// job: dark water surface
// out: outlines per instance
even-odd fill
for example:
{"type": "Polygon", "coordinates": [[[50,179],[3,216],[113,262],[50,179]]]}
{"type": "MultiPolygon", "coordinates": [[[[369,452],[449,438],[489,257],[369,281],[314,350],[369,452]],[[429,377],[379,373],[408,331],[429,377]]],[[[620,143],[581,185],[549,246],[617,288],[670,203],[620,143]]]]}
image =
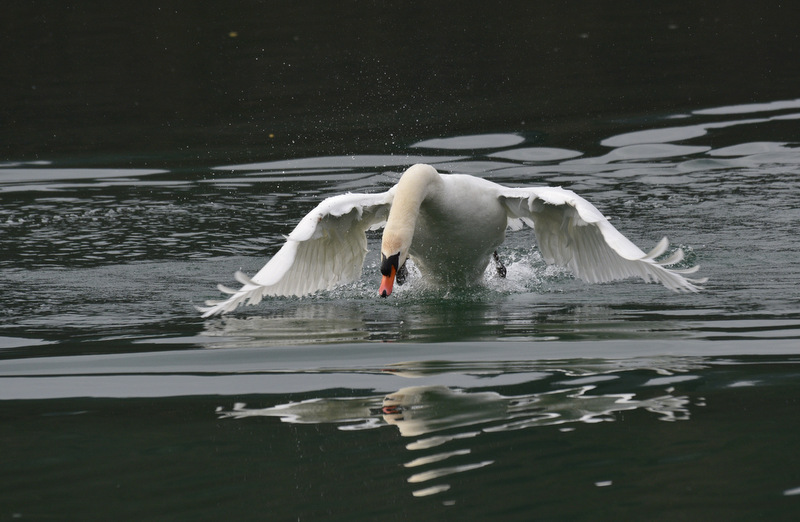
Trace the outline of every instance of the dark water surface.
{"type": "Polygon", "coordinates": [[[797,8],[681,2],[652,6],[627,1],[601,6],[588,2],[398,6],[355,3],[249,3],[233,8],[216,3],[160,2],[158,6],[25,2],[2,7],[0,181],[0,519],[121,520],[507,519],[512,520],[795,520],[800,514],[800,238],[800,47],[797,8]],[[413,279],[388,299],[378,300],[377,234],[372,236],[364,274],[358,283],[303,299],[273,298],[223,317],[203,321],[193,306],[219,296],[215,283],[231,284],[234,270],[255,274],[301,217],[329,194],[384,191],[416,161],[510,185],[560,185],[593,201],[618,229],[647,251],[665,234],[710,281],[699,295],[680,295],[634,281],[590,286],[543,262],[530,229],[510,234],[500,253],[509,269],[507,280],[488,275],[480,288],[435,290],[413,279]]]}

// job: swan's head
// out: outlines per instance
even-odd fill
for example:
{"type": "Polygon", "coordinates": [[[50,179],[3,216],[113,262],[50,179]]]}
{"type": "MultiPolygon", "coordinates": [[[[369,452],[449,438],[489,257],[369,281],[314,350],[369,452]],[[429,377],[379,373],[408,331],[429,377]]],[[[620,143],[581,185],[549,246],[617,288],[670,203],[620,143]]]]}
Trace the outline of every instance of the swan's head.
{"type": "Polygon", "coordinates": [[[395,234],[390,231],[384,233],[381,251],[381,266],[380,266],[382,277],[379,293],[380,297],[388,297],[391,293],[396,279],[399,285],[403,283],[402,276],[403,272],[402,270],[407,259],[411,243],[411,234],[395,234]]]}
{"type": "Polygon", "coordinates": [[[381,284],[379,288],[379,295],[382,297],[387,297],[391,294],[396,277],[399,270],[402,265],[400,262],[401,253],[399,252],[388,256],[382,252],[381,257],[381,269],[382,277],[381,284]]]}

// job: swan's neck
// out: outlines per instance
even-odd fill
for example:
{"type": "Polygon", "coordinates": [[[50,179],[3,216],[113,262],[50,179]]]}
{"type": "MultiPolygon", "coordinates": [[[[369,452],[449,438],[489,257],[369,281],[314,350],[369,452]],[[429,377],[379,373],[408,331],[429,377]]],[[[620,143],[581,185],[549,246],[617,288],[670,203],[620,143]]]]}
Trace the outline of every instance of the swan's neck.
{"type": "Polygon", "coordinates": [[[434,185],[440,181],[437,171],[429,165],[414,165],[405,172],[398,183],[383,235],[381,251],[384,255],[389,256],[400,253],[400,265],[405,261],[413,238],[420,207],[434,185]]]}

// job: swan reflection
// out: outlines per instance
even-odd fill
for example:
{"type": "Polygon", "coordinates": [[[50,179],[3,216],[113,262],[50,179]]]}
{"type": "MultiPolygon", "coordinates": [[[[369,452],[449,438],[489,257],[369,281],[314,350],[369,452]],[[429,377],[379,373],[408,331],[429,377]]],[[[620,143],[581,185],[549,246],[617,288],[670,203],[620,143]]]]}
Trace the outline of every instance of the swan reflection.
{"type": "Polygon", "coordinates": [[[654,414],[658,420],[667,421],[689,420],[690,416],[690,401],[687,396],[673,394],[674,389],[668,387],[663,394],[638,399],[635,393],[598,393],[598,387],[615,377],[603,374],[573,380],[571,385],[551,391],[517,395],[506,395],[493,391],[475,391],[439,385],[414,386],[401,388],[390,394],[344,398],[317,398],[262,408],[249,408],[243,403],[236,403],[230,411],[220,407],[217,412],[221,418],[278,417],[284,422],[305,424],[334,423],[343,424],[338,428],[345,431],[373,429],[388,425],[396,427],[402,437],[413,438],[404,448],[415,453],[404,465],[412,474],[406,479],[409,484],[425,484],[422,488],[413,491],[413,496],[428,496],[450,490],[450,484],[437,482],[444,477],[493,465],[493,460],[474,458],[470,448],[453,441],[465,441],[488,433],[548,426],[561,426],[561,431],[569,431],[578,425],[614,421],[620,412],[640,410],[654,414]]]}
{"type": "Polygon", "coordinates": [[[615,420],[614,413],[640,409],[657,414],[659,419],[664,421],[687,420],[689,416],[689,399],[685,396],[665,395],[639,400],[631,393],[593,395],[594,384],[527,395],[505,396],[495,392],[473,392],[440,386],[417,386],[402,388],[389,395],[348,398],[318,398],[288,403],[266,408],[249,408],[243,403],[236,403],[229,412],[220,407],[217,411],[221,418],[278,417],[285,422],[305,424],[330,423],[360,423],[341,426],[342,431],[367,429],[384,425],[396,426],[403,437],[415,437],[433,432],[483,424],[481,430],[486,432],[574,423],[595,423],[615,420]]]}

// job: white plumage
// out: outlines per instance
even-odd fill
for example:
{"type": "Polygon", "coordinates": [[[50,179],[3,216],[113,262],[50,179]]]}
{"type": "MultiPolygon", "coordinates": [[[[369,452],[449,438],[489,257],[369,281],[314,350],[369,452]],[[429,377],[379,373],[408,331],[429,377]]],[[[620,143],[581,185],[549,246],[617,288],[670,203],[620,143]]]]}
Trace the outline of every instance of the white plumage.
{"type": "Polygon", "coordinates": [[[680,249],[666,260],[656,261],[669,247],[666,237],[647,255],[614,228],[606,218],[590,203],[571,191],[553,187],[509,188],[477,177],[461,175],[441,175],[430,165],[414,165],[406,171],[399,182],[387,192],[372,194],[345,194],[326,199],[302,219],[273,258],[252,279],[237,271],[235,278],[244,285],[238,291],[219,285],[219,290],[231,296],[224,301],[211,301],[199,309],[205,317],[234,310],[242,303],[257,304],[265,295],[300,296],[352,282],[359,279],[367,250],[366,230],[384,228],[382,250],[384,282],[380,289],[384,296],[389,294],[397,271],[410,256],[424,276],[445,284],[469,284],[481,276],[495,249],[504,241],[506,229],[518,230],[525,224],[534,228],[540,250],[548,263],[567,267],[579,278],[592,283],[635,277],[659,283],[674,291],[697,292],[704,281],[684,277],[698,270],[698,266],[681,270],[666,268],[684,259],[680,249]]]}

